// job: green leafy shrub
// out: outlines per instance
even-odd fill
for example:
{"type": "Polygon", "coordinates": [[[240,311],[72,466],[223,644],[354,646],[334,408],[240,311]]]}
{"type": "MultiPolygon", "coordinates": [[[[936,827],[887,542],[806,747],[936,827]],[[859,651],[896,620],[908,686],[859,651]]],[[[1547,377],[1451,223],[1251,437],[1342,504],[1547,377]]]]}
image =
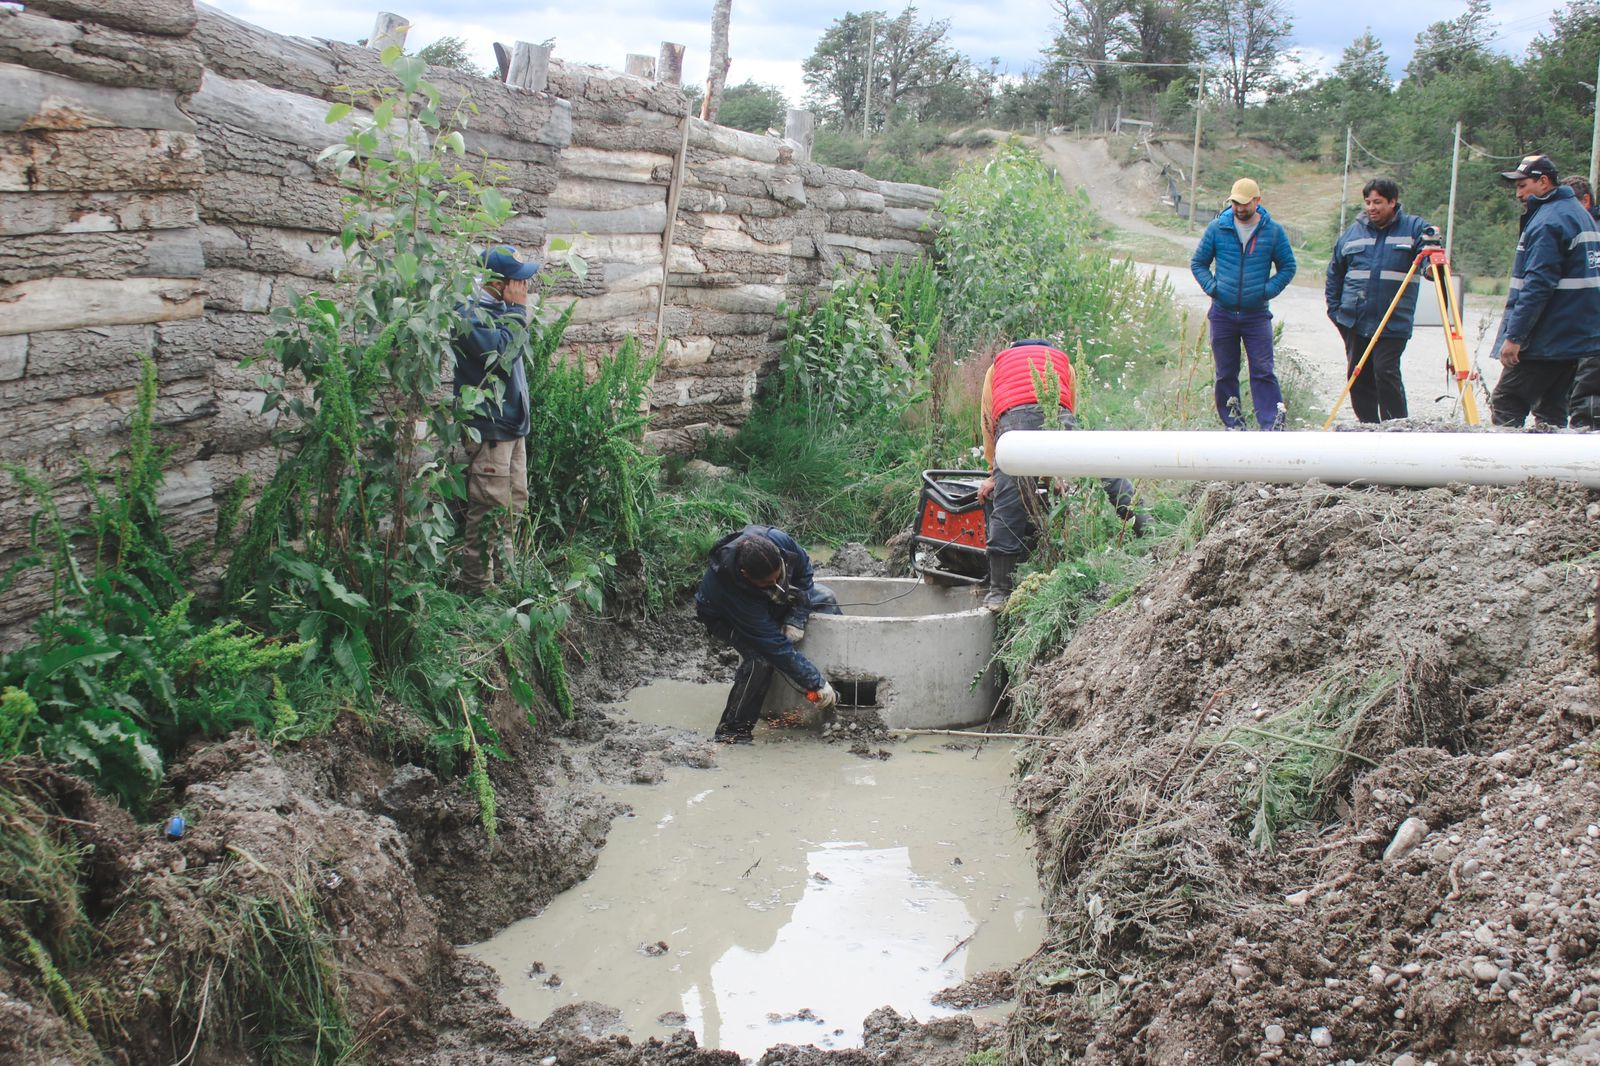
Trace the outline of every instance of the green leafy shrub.
{"type": "Polygon", "coordinates": [[[571,306],[547,328],[529,327],[536,339],[530,352],[529,387],[533,429],[528,441],[529,534],[534,544],[561,544],[583,534],[607,552],[616,553],[639,548],[642,517],[649,507],[659,458],[645,452],[641,443],[648,420],[645,404],[658,361],[643,358],[636,338],[628,337],[614,354],[598,360],[592,382],[582,366],[562,360],[556,352],[572,312],[571,306]]]}
{"type": "Polygon", "coordinates": [[[184,588],[187,553],[174,550],[162,527],[158,498],[164,477],[151,431],[156,397],[154,364],[146,358],[131,423],[130,444],[113,476],[105,479],[86,467],[82,477],[89,490],[88,507],[78,525],[67,525],[47,484],[24,469],[12,468],[11,475],[36,503],[27,562],[50,570],[53,605],[35,623],[35,641],[0,656],[0,739],[5,753],[36,752],[87,777],[101,789],[137,807],[161,782],[165,760],[192,736],[218,736],[242,727],[270,736],[287,702],[279,673],[297,662],[310,645],[275,640],[246,629],[238,620],[199,621],[192,616],[193,597],[184,588]]]}
{"type": "Polygon", "coordinates": [[[939,337],[940,315],[936,275],[929,263],[897,261],[875,273],[837,280],[825,301],[814,307],[808,301],[787,310],[786,329],[777,390],[784,403],[803,402],[808,409],[844,419],[896,418],[924,398],[931,356],[939,337]]]}
{"type": "Polygon", "coordinates": [[[778,371],[742,429],[733,440],[713,444],[709,453],[746,471],[750,483],[764,496],[780,501],[786,527],[795,535],[833,540],[845,537],[887,538],[906,526],[915,508],[918,479],[931,453],[937,429],[921,414],[929,399],[941,321],[936,277],[930,264],[896,262],[873,273],[836,281],[824,302],[788,308],[785,343],[778,371]]]}

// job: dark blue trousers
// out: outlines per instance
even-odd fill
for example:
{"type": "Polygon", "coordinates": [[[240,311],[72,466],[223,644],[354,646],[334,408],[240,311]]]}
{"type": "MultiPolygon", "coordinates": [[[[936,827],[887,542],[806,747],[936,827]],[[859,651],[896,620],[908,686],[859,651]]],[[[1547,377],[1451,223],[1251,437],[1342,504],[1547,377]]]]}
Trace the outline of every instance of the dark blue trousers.
{"type": "Polygon", "coordinates": [[[1238,413],[1240,398],[1241,343],[1248,361],[1251,396],[1259,429],[1268,430],[1276,427],[1282,392],[1274,371],[1272,316],[1269,310],[1246,312],[1227,311],[1214,303],[1208,315],[1215,370],[1214,392],[1216,407],[1223,424],[1229,428],[1244,428],[1244,422],[1238,413]]]}

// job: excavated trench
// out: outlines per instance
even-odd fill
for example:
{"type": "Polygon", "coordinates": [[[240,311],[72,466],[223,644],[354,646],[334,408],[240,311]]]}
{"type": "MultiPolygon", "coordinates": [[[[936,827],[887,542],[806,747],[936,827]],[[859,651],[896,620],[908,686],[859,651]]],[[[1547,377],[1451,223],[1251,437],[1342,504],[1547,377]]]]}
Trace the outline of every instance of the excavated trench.
{"type": "MultiPolygon", "coordinates": [[[[691,1028],[702,1047],[728,1049],[753,1059],[778,1043],[836,1049],[861,1046],[864,1017],[883,1005],[922,1020],[957,1012],[934,1002],[939,993],[986,972],[1007,970],[1038,947],[1044,930],[1030,850],[1011,805],[1009,748],[926,735],[885,746],[825,742],[815,730],[767,724],[752,747],[719,748],[712,768],[672,767],[657,782],[612,784],[603,791],[621,809],[592,875],[541,910],[466,951],[492,966],[501,979],[500,999],[516,1016],[538,1025],[561,1007],[592,1001],[620,1009],[625,1032],[636,1042],[691,1028]]],[[[726,684],[665,680],[636,688],[612,713],[648,727],[704,733],[720,711],[726,684]]],[[[887,692],[917,674],[920,660],[873,662],[887,692]]],[[[945,601],[936,595],[927,601],[937,616],[945,601]]],[[[967,702],[970,680],[951,699],[967,702]]]]}

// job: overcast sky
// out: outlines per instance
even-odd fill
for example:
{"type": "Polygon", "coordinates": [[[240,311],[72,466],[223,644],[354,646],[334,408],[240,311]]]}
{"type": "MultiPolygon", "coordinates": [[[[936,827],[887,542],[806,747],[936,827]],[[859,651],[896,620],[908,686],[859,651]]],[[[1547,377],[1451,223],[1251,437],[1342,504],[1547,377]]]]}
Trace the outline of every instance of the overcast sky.
{"type": "MultiPolygon", "coordinates": [[[[655,55],[662,40],[686,44],[685,82],[704,81],[712,0],[599,0],[541,7],[483,0],[396,0],[396,11],[414,24],[409,44],[415,48],[447,34],[463,38],[481,67],[492,68],[492,42],[554,40],[557,57],[621,69],[628,52],[655,55]]],[[[734,0],[730,34],[730,84],[750,79],[780,86],[797,104],[804,91],[800,67],[827,26],[847,12],[873,10],[869,4],[807,3],[802,0],[734,0]]],[[[1403,70],[1417,33],[1435,20],[1453,18],[1466,9],[1463,0],[1413,0],[1396,8],[1392,0],[1285,0],[1294,17],[1294,39],[1310,63],[1327,67],[1349,42],[1370,26],[1385,46],[1394,74],[1403,70]]],[[[918,20],[949,19],[952,45],[981,64],[996,56],[1005,71],[1016,74],[1036,65],[1060,18],[1049,0],[929,0],[918,5],[918,20]]],[[[210,0],[217,7],[262,26],[284,33],[354,41],[370,34],[378,7],[354,0],[210,0]]],[[[1547,30],[1555,6],[1544,0],[1491,0],[1502,50],[1519,55],[1536,35],[1547,30]]],[[[904,8],[885,4],[878,9],[895,14],[904,8]]]]}

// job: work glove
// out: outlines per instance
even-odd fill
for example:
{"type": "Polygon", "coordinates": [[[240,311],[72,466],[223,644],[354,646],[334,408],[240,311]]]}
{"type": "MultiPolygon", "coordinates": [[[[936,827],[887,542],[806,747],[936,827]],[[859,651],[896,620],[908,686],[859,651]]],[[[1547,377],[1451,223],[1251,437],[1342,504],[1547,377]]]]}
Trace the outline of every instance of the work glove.
{"type": "Polygon", "coordinates": [[[819,710],[827,710],[832,708],[836,705],[838,697],[836,692],[831,685],[825,681],[821,688],[807,694],[807,698],[816,704],[819,710]]]}
{"type": "Polygon", "coordinates": [[[783,635],[792,643],[799,643],[805,637],[805,629],[799,626],[792,624],[786,624],[783,628],[783,635]]]}

